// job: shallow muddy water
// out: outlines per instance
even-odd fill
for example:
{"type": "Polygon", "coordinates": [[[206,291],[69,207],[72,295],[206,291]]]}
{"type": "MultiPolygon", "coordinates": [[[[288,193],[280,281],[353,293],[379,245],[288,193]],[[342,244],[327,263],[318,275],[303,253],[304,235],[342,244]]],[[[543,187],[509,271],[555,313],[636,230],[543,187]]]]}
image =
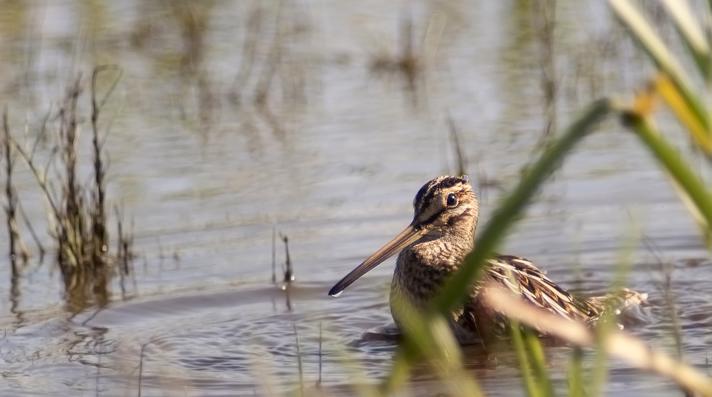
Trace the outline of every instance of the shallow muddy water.
{"type": "MultiPolygon", "coordinates": [[[[47,110],[56,106],[75,71],[89,76],[94,64],[118,64],[124,73],[103,114],[112,121],[105,147],[109,158],[109,198],[133,224],[135,260],[123,294],[116,278],[110,304],[70,314],[63,303],[61,276],[49,259],[31,258],[15,288],[10,288],[9,266],[0,266],[0,326],[5,332],[0,341],[0,395],[137,395],[241,395],[298,392],[301,384],[309,396],[318,386],[328,394],[354,394],[362,384],[376,384],[389,370],[396,345],[387,300],[393,259],[374,270],[336,299],[326,296],[332,284],[412,220],[412,197],[427,179],[456,170],[448,118],[456,125],[469,172],[481,199],[481,214],[485,219],[540,151],[548,125],[555,131],[594,98],[610,95],[624,98],[647,80],[651,68],[613,21],[602,1],[558,4],[551,35],[539,8],[527,2],[226,2],[168,7],[162,2],[60,2],[18,4],[1,17],[3,66],[0,88],[16,134],[31,139],[47,110]],[[287,290],[272,282],[273,231],[287,236],[296,279],[287,290]],[[400,63],[407,53],[407,23],[419,72],[411,79],[400,63]]],[[[609,120],[581,145],[542,190],[501,250],[530,258],[565,286],[589,295],[607,290],[631,240],[635,243],[628,287],[650,294],[643,321],[628,328],[651,344],[673,353],[672,321],[663,299],[664,267],[668,266],[682,331],[682,351],[686,361],[704,369],[709,364],[712,341],[712,263],[694,222],[651,157],[615,120],[609,120]]],[[[507,351],[492,357],[471,346],[465,350],[467,364],[489,396],[524,394],[515,357],[507,351]]],[[[633,396],[670,395],[675,386],[613,360],[606,390],[633,396]]],[[[16,183],[23,209],[41,237],[47,241],[46,208],[30,171],[18,165],[16,183]]],[[[570,348],[551,347],[548,355],[557,388],[565,389],[570,348]]],[[[417,370],[408,394],[432,395],[440,390],[431,373],[417,370]]],[[[280,241],[275,248],[279,279],[286,255],[280,241]]],[[[684,150],[688,142],[677,130],[670,133],[684,150]]],[[[20,228],[27,245],[33,247],[27,230],[20,228]]]]}

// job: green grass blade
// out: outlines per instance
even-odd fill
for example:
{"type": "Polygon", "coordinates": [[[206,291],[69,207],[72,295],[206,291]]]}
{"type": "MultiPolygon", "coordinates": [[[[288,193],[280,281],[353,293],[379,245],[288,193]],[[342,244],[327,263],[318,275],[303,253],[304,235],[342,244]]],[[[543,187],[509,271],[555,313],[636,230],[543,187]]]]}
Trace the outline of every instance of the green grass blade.
{"type": "Polygon", "coordinates": [[[523,333],[518,321],[512,320],[510,323],[510,327],[513,346],[517,355],[520,366],[520,371],[524,382],[525,390],[530,397],[544,397],[542,390],[540,390],[534,375],[527,350],[524,340],[523,333]]]}
{"type": "MultiPolygon", "coordinates": [[[[640,233],[639,229],[633,224],[627,236],[621,241],[626,241],[623,245],[619,253],[618,264],[615,269],[613,280],[608,290],[608,294],[611,295],[621,290],[626,284],[633,262],[634,249],[638,245],[640,233]]],[[[608,357],[604,348],[601,344],[597,344],[591,374],[591,378],[588,383],[591,396],[595,397],[603,395],[604,388],[608,377],[608,357]]],[[[612,330],[617,330],[617,319],[614,310],[606,310],[596,325],[596,330],[599,340],[604,340],[610,334],[612,330]]]]}
{"type": "Polygon", "coordinates": [[[683,69],[654,31],[652,27],[639,11],[630,4],[629,0],[609,0],[610,5],[618,18],[629,30],[632,36],[649,56],[660,70],[669,75],[673,82],[678,88],[691,111],[708,132],[710,128],[709,117],[703,105],[690,88],[691,84],[683,69]]]}
{"type": "Polygon", "coordinates": [[[563,133],[560,138],[552,142],[539,159],[530,169],[514,190],[498,207],[485,227],[476,244],[477,248],[470,253],[457,273],[447,281],[442,291],[432,303],[433,308],[442,313],[446,313],[460,303],[478,276],[482,266],[493,253],[521,212],[529,202],[540,186],[552,172],[556,169],[563,159],[582,138],[592,131],[594,126],[606,116],[611,110],[611,106],[608,100],[599,100],[590,105],[563,133]]]}
{"type": "Polygon", "coordinates": [[[655,91],[655,93],[661,97],[673,112],[679,121],[685,128],[699,148],[708,155],[712,155],[712,131],[705,128],[694,114],[685,101],[683,95],[666,74],[661,73],[653,81],[651,85],[655,91]]]}
{"type": "Polygon", "coordinates": [[[457,342],[452,333],[446,320],[439,314],[420,311],[405,300],[400,300],[394,307],[394,315],[398,319],[404,338],[396,355],[394,366],[381,388],[384,395],[391,395],[406,381],[413,363],[420,362],[426,362],[443,383],[451,390],[453,395],[464,396],[481,396],[482,392],[473,377],[464,370],[462,363],[462,353],[457,342]]]}
{"type": "Polygon", "coordinates": [[[604,345],[601,341],[605,341],[608,336],[617,326],[613,314],[609,312],[604,314],[604,317],[598,321],[596,328],[596,332],[598,343],[595,344],[595,353],[591,375],[590,383],[590,395],[593,397],[598,397],[603,395],[604,388],[607,382],[609,369],[608,368],[608,353],[604,345]]]}
{"type": "Polygon", "coordinates": [[[694,209],[693,214],[698,221],[702,222],[705,230],[709,231],[712,227],[712,195],[700,178],[684,160],[678,151],[657,131],[648,118],[640,115],[627,113],[624,120],[653,154],[658,161],[670,175],[685,199],[689,201],[694,209]]]}
{"type": "Polygon", "coordinates": [[[569,397],[582,397],[586,396],[583,379],[583,350],[579,347],[575,347],[572,352],[572,356],[568,371],[568,392],[569,397]]]}
{"type": "Polygon", "coordinates": [[[538,337],[529,329],[524,329],[522,333],[524,337],[524,341],[529,358],[529,362],[532,368],[540,390],[546,396],[554,396],[555,394],[547,366],[546,361],[541,343],[538,337]]]}
{"type": "Polygon", "coordinates": [[[706,81],[710,80],[712,70],[710,67],[710,48],[706,36],[694,17],[686,0],[663,0],[662,3],[664,4],[675,23],[677,30],[691,53],[701,73],[704,77],[706,81]]]}
{"type": "MultiPolygon", "coordinates": [[[[515,319],[510,325],[511,332],[514,340],[514,344],[520,363],[522,375],[525,379],[526,389],[531,396],[553,396],[554,392],[548,370],[542,346],[539,339],[529,327],[520,327],[518,322],[515,319]]],[[[513,285],[517,285],[517,281],[510,272],[509,277],[513,285]]]]}

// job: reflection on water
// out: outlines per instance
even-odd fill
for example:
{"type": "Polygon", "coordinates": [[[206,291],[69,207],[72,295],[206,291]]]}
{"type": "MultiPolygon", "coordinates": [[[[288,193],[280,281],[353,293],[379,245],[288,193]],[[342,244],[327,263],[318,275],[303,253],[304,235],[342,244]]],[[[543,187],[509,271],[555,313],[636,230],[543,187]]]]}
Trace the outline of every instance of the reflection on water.
{"type": "MultiPolygon", "coordinates": [[[[645,81],[646,67],[601,3],[536,2],[304,3],[280,2],[70,2],[12,3],[0,17],[1,91],[6,99],[10,121],[31,142],[77,72],[89,73],[96,64],[116,64],[124,74],[105,111],[108,205],[122,208],[126,230],[133,230],[136,259],[131,281],[121,286],[115,277],[108,306],[66,313],[59,271],[39,262],[38,252],[11,278],[11,266],[0,266],[7,301],[0,301],[2,394],[128,394],[249,395],[320,387],[330,393],[352,393],[355,385],[376,383],[390,367],[395,344],[387,301],[390,267],[380,266],[337,300],[325,296],[330,285],[412,217],[411,200],[416,189],[435,175],[454,171],[462,163],[478,185],[485,217],[551,135],[591,98],[628,92],[645,81]],[[285,251],[273,245],[275,231],[289,237],[289,254],[295,281],[284,289],[270,282],[273,263],[286,263],[285,251]],[[461,142],[461,161],[452,145],[461,142]]],[[[510,238],[505,251],[527,256],[547,269],[550,277],[587,294],[604,292],[614,275],[622,240],[633,223],[657,249],[638,247],[629,287],[650,293],[649,322],[632,327],[632,332],[659,347],[673,352],[672,323],[662,290],[667,281],[659,263],[671,263],[669,282],[679,313],[685,360],[704,367],[709,355],[712,303],[708,290],[710,262],[691,219],[647,154],[613,120],[585,141],[548,184],[510,238]]],[[[467,364],[489,395],[520,394],[521,384],[514,356],[504,351],[491,356],[473,347],[466,350],[467,364]]],[[[49,241],[46,208],[30,171],[18,165],[15,180],[20,206],[43,241],[49,241]]],[[[630,395],[666,394],[675,389],[669,383],[612,362],[608,389],[630,395]]],[[[564,389],[570,348],[553,346],[548,350],[557,388],[564,389]]],[[[439,389],[431,373],[418,370],[410,388],[415,395],[431,395],[439,389]]],[[[89,120],[80,120],[80,153],[90,154],[89,120]]],[[[52,158],[51,147],[39,142],[36,155],[44,162],[52,158]]],[[[20,223],[20,238],[31,242],[29,230],[20,223]]],[[[90,177],[90,167],[79,167],[80,180],[90,177]]],[[[79,102],[80,113],[90,104],[79,102]]]]}

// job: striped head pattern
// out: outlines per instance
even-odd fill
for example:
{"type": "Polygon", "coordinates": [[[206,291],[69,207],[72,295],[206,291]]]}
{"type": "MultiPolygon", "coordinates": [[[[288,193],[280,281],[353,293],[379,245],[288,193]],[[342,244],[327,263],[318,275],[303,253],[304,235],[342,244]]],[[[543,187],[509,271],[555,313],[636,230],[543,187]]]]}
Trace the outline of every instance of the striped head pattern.
{"type": "Polygon", "coordinates": [[[478,215],[478,203],[475,195],[466,177],[441,176],[426,183],[418,192],[414,200],[414,216],[413,221],[390,241],[377,250],[332,287],[328,294],[332,296],[338,296],[346,288],[359,278],[388,258],[417,243],[445,237],[447,240],[465,242],[459,246],[471,248],[473,235],[478,215]]]}
{"type": "Polygon", "coordinates": [[[440,176],[428,182],[420,188],[414,199],[414,218],[412,223],[414,227],[431,229],[431,233],[444,234],[448,228],[452,228],[460,225],[470,227],[477,222],[479,206],[476,196],[466,176],[461,177],[447,176],[440,176]]]}

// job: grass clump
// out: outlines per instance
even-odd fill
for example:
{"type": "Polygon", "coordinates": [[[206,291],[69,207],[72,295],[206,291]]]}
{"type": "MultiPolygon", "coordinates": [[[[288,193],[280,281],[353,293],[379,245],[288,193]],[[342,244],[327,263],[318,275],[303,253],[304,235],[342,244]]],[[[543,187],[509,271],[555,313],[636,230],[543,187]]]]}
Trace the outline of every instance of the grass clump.
{"type": "MultiPolygon", "coordinates": [[[[110,236],[107,209],[106,176],[106,162],[103,148],[105,143],[100,131],[100,117],[102,109],[122,75],[119,68],[108,66],[99,66],[93,70],[89,84],[90,90],[91,164],[92,177],[90,181],[82,185],[80,173],[82,159],[78,148],[82,121],[79,109],[79,103],[85,88],[85,81],[79,76],[70,83],[54,118],[48,118],[56,123],[56,140],[52,146],[48,163],[40,168],[34,154],[40,139],[44,139],[44,127],[29,152],[14,140],[6,126],[6,143],[6,152],[11,147],[18,153],[30,170],[44,196],[48,207],[49,235],[56,248],[55,258],[62,276],[68,308],[75,313],[90,304],[105,305],[109,298],[109,283],[113,276],[118,273],[122,281],[129,271],[132,254],[131,247],[132,239],[123,226],[121,219],[117,219],[116,252],[110,250],[110,236]],[[97,84],[99,79],[104,72],[113,72],[113,78],[104,97],[98,97],[97,84]]],[[[6,189],[9,201],[16,200],[11,190],[6,189]]],[[[14,251],[11,243],[10,255],[13,260],[14,251]]],[[[8,173],[8,185],[12,181],[8,173]]]]}

